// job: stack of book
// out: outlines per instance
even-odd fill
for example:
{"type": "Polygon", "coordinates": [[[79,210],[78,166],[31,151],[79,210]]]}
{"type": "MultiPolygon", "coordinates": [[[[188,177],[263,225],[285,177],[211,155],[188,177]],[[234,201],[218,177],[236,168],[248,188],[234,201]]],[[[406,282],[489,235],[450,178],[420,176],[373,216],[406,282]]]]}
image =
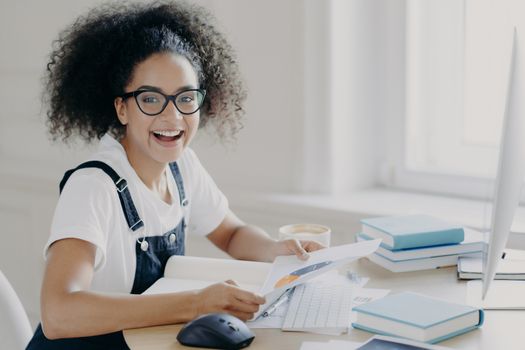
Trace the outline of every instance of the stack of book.
{"type": "Polygon", "coordinates": [[[365,219],[361,220],[362,226],[362,232],[356,235],[357,242],[380,238],[382,242],[377,251],[366,257],[371,261],[393,272],[400,272],[424,270],[457,265],[458,257],[462,256],[473,257],[481,257],[483,246],[483,233],[459,226],[429,215],[406,215],[404,216],[394,216],[365,219]]]}
{"type": "MultiPolygon", "coordinates": [[[[502,259],[499,261],[494,279],[509,280],[525,280],[525,250],[505,249],[502,259]]],[[[458,279],[482,279],[482,268],[483,262],[481,257],[460,257],[458,261],[458,279]]]]}

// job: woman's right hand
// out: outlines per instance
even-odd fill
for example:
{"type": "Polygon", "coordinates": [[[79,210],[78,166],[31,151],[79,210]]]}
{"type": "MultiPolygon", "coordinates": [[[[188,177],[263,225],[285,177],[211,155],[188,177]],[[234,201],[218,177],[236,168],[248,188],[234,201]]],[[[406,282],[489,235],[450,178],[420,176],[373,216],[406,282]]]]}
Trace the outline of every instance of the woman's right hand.
{"type": "Polygon", "coordinates": [[[264,297],[249,291],[242,289],[231,279],[221,283],[217,283],[198,291],[197,315],[200,315],[208,313],[223,312],[231,314],[244,321],[251,319],[258,310],[260,305],[265,303],[264,297]]]}

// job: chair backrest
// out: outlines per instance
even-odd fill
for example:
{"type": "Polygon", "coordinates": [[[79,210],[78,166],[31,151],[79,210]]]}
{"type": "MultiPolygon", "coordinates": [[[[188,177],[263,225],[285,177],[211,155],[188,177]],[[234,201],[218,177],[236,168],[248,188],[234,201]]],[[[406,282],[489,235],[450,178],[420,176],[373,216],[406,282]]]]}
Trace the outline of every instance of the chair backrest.
{"type": "Polygon", "coordinates": [[[21,302],[8,280],[0,269],[0,338],[1,348],[12,350],[25,349],[32,335],[32,329],[28,318],[21,302]]]}

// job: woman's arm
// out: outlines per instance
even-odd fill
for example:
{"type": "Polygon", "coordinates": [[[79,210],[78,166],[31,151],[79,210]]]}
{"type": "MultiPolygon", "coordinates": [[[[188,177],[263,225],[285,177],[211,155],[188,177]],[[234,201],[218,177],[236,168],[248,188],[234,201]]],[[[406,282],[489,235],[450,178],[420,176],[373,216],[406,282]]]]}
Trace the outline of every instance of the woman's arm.
{"type": "Polygon", "coordinates": [[[233,212],[229,211],[220,225],[211,233],[206,237],[218,247],[236,259],[248,260],[265,261],[270,262],[274,260],[276,256],[283,255],[290,255],[294,254],[299,258],[304,260],[308,258],[308,252],[314,251],[324,248],[324,246],[314,241],[303,241],[291,240],[277,241],[273,239],[262,229],[255,226],[247,225],[238,218],[233,212]]]}
{"type": "Polygon", "coordinates": [[[194,318],[198,315],[210,312],[227,312],[246,320],[252,317],[264,301],[262,297],[236,287],[231,281],[215,284],[203,290],[153,295],[105,294],[88,291],[93,276],[96,247],[92,244],[78,239],[71,238],[57,241],[48,249],[48,258],[43,283],[41,297],[42,324],[45,335],[50,339],[88,336],[108,333],[124,329],[184,322],[194,318]]]}

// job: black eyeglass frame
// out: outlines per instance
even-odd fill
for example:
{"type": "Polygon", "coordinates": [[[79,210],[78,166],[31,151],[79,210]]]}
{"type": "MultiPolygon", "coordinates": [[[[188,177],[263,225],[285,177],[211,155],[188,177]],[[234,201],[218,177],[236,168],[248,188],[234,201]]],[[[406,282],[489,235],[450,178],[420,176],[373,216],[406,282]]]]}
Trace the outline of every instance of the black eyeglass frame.
{"type": "Polygon", "coordinates": [[[184,115],[191,115],[197,112],[202,106],[204,102],[206,95],[206,90],[202,89],[188,89],[181,91],[174,95],[167,95],[157,90],[149,89],[141,89],[125,93],[117,97],[121,97],[124,101],[130,97],[134,97],[136,103],[141,112],[149,116],[155,116],[161,114],[165,109],[170,101],[172,101],[174,105],[179,112],[184,115]],[[160,111],[154,114],[145,112],[141,107],[139,101],[137,100],[137,96],[145,92],[153,92],[158,93],[165,97],[165,102],[160,111]],[[190,91],[198,91],[203,95],[202,100],[195,111],[188,113],[181,111],[177,105],[176,98],[180,95],[190,91]]]}

